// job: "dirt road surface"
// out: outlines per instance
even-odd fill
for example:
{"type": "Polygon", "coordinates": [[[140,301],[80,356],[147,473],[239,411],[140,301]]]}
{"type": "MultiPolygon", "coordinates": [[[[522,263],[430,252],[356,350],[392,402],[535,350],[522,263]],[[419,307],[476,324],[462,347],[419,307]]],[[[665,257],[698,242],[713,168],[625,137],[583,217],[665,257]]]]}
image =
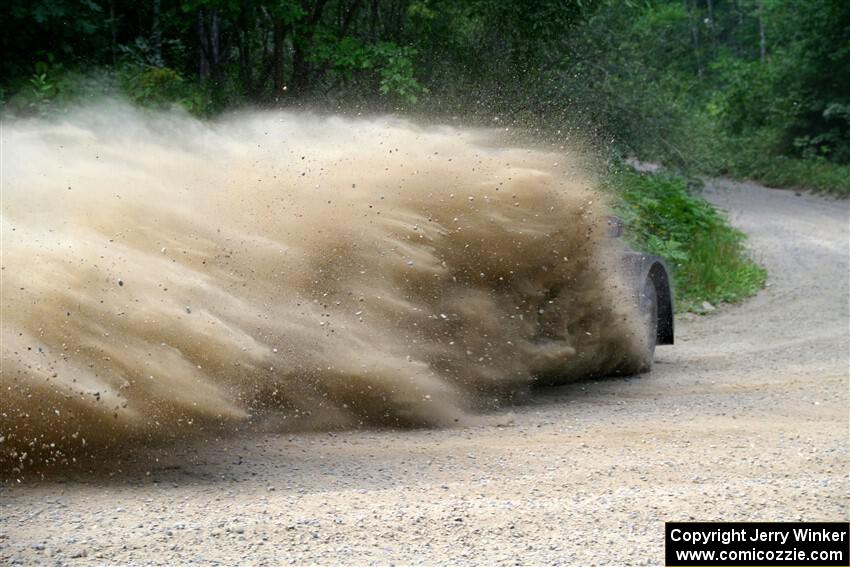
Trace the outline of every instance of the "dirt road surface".
{"type": "Polygon", "coordinates": [[[751,236],[752,251],[770,270],[769,287],[755,299],[705,316],[680,319],[676,346],[659,348],[656,370],[642,377],[581,383],[536,393],[527,404],[485,416],[475,425],[443,430],[324,433],[240,438],[210,448],[176,451],[148,471],[126,471],[98,479],[80,477],[0,486],[0,563],[43,564],[221,565],[336,564],[436,564],[659,565],[662,561],[664,520],[848,520],[848,364],[850,344],[848,321],[848,202],[721,181],[710,183],[706,194],[751,236]]]}

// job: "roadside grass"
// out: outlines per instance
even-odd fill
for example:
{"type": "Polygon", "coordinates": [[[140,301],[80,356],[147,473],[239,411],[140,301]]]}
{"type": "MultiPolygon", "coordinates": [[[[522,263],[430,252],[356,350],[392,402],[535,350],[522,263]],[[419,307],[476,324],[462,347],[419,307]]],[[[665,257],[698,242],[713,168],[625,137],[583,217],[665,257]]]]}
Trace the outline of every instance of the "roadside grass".
{"type": "Polygon", "coordinates": [[[843,198],[850,197],[850,165],[842,164],[810,151],[805,151],[799,156],[777,154],[778,134],[769,130],[733,136],[726,135],[717,127],[702,117],[691,116],[688,124],[690,133],[685,152],[690,158],[685,160],[673,160],[671,155],[654,156],[654,161],[663,161],[681,170],[713,176],[726,176],[739,180],[752,180],[770,187],[807,190],[826,193],[843,198]]]}
{"type": "Polygon", "coordinates": [[[779,156],[768,159],[756,160],[746,163],[734,163],[729,169],[730,176],[740,179],[750,178],[771,187],[806,189],[833,194],[842,197],[850,197],[850,166],[845,166],[833,163],[821,158],[802,159],[779,156]]]}
{"type": "Polygon", "coordinates": [[[740,181],[751,180],[770,187],[818,192],[842,198],[850,198],[850,164],[830,159],[825,147],[815,151],[812,146],[791,154],[784,150],[780,132],[768,128],[732,135],[722,129],[715,119],[698,108],[692,108],[681,117],[681,123],[670,143],[667,139],[654,140],[645,147],[630,147],[620,152],[635,155],[643,161],[660,163],[685,175],[725,176],[740,181]]]}
{"type": "Polygon", "coordinates": [[[756,294],[764,285],[767,272],[752,259],[745,247],[746,235],[731,227],[724,215],[696,194],[685,178],[668,173],[654,174],[639,173],[627,167],[608,174],[604,184],[612,195],[615,210],[626,226],[625,238],[635,249],[658,255],[665,259],[672,271],[677,310],[701,312],[703,301],[715,304],[722,302],[733,303],[756,294]]]}
{"type": "Polygon", "coordinates": [[[705,144],[701,147],[703,159],[699,160],[703,166],[696,168],[709,175],[726,175],[739,180],[750,179],[771,187],[809,190],[826,193],[845,198],[850,197],[850,165],[843,165],[827,159],[823,156],[811,155],[804,157],[797,157],[775,154],[770,137],[753,135],[749,137],[729,138],[718,137],[711,143],[705,144]]]}

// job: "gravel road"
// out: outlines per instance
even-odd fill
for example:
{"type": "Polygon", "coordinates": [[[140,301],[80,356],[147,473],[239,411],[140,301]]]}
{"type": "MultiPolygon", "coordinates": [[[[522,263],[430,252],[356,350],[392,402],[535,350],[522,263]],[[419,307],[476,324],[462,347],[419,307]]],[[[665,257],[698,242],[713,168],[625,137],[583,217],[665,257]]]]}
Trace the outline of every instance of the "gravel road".
{"type": "Polygon", "coordinates": [[[0,563],[40,564],[227,565],[330,564],[505,564],[661,565],[664,520],[848,520],[848,362],[850,358],[848,268],[850,202],[717,180],[706,187],[709,200],[730,211],[732,222],[750,234],[753,252],[770,269],[769,288],[743,305],[723,307],[706,317],[686,316],[678,321],[677,346],[659,348],[655,371],[642,377],[588,382],[537,392],[526,403],[454,429],[247,436],[201,449],[172,451],[149,470],[114,471],[98,479],[78,477],[0,486],[0,563]]]}

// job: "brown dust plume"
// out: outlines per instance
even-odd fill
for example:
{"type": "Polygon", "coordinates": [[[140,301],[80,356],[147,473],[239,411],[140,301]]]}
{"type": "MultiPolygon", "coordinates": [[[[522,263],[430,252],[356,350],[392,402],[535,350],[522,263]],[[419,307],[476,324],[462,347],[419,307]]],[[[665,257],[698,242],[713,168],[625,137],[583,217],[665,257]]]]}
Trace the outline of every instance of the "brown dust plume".
{"type": "Polygon", "coordinates": [[[618,250],[606,237],[606,216],[591,182],[569,156],[500,144],[493,132],[421,126],[393,118],[349,119],[280,112],[242,113],[210,123],[171,113],[146,113],[113,103],[73,111],[61,119],[6,121],[3,133],[2,262],[2,365],[0,372],[0,467],[17,468],[39,461],[60,462],[114,446],[188,438],[263,423],[274,428],[439,425],[500,403],[544,375],[565,380],[626,368],[639,348],[630,293],[617,276],[618,250]]]}

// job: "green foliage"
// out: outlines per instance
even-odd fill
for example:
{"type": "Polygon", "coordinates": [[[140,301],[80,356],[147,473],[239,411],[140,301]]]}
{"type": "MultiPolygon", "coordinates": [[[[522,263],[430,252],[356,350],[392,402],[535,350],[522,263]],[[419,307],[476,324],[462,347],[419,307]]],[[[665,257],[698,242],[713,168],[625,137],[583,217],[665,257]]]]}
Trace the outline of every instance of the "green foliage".
{"type": "Polygon", "coordinates": [[[694,169],[711,174],[728,174],[738,178],[752,178],[772,186],[795,187],[827,191],[842,195],[850,194],[850,74],[850,44],[846,40],[850,31],[850,4],[831,0],[818,0],[802,3],[785,0],[769,0],[756,5],[749,18],[724,23],[728,31],[758,37],[756,22],[764,27],[764,43],[751,41],[747,50],[741,36],[731,36],[714,51],[704,52],[704,79],[682,97],[691,108],[690,116],[703,116],[711,123],[707,129],[691,131],[694,169]]]}
{"type": "Polygon", "coordinates": [[[169,68],[153,67],[144,67],[144,68],[125,73],[123,77],[125,90],[129,93],[134,101],[142,105],[155,107],[168,105],[182,94],[184,80],[179,73],[169,68]]]}
{"type": "Polygon", "coordinates": [[[55,78],[56,70],[50,68],[49,62],[36,62],[35,71],[29,80],[29,86],[33,104],[38,105],[42,105],[56,95],[58,91],[58,87],[55,78]]]}
{"type": "Polygon", "coordinates": [[[385,42],[375,47],[374,53],[381,62],[380,71],[380,85],[379,90],[381,94],[386,95],[396,96],[408,104],[415,104],[421,95],[425,94],[429,91],[419,83],[414,76],[414,65],[413,61],[417,52],[413,47],[400,47],[391,42],[385,42]]]}
{"type": "Polygon", "coordinates": [[[191,112],[205,115],[209,101],[201,90],[187,81],[176,71],[169,68],[148,66],[138,67],[128,66],[123,68],[119,76],[121,88],[128,98],[141,106],[153,108],[168,108],[178,105],[191,112]]]}
{"type": "Polygon", "coordinates": [[[52,54],[46,54],[45,59],[36,61],[30,74],[19,78],[4,89],[4,96],[0,102],[3,108],[22,114],[47,115],[57,108],[84,97],[103,94],[104,89],[101,72],[85,75],[69,70],[60,63],[56,63],[52,54]]]}
{"type": "Polygon", "coordinates": [[[753,179],[772,187],[786,187],[828,192],[840,196],[850,196],[850,165],[843,165],[832,162],[821,156],[800,158],[772,154],[757,142],[758,138],[728,140],[720,155],[714,157],[719,165],[715,171],[740,179],[753,179]]]}
{"type": "Polygon", "coordinates": [[[730,226],[725,217],[707,202],[693,193],[684,178],[668,174],[650,175],[624,169],[609,176],[605,183],[612,192],[617,212],[627,227],[626,236],[635,248],[664,257],[673,272],[677,305],[680,310],[699,310],[702,302],[735,302],[755,294],[764,284],[766,272],[749,257],[744,246],[744,235],[730,226]]]}
{"type": "Polygon", "coordinates": [[[574,145],[577,138],[599,151],[661,161],[691,173],[727,174],[784,186],[797,186],[848,194],[850,144],[850,3],[843,0],[542,0],[528,3],[511,0],[400,0],[380,3],[355,0],[158,0],[133,2],[126,0],[12,0],[1,14],[0,105],[14,112],[42,114],[77,97],[121,94],[145,106],[166,107],[176,104],[201,115],[247,104],[266,106],[308,105],[317,107],[417,113],[438,119],[459,117],[467,122],[519,127],[574,145]]]}
{"type": "Polygon", "coordinates": [[[376,71],[377,89],[379,93],[407,104],[416,104],[420,97],[429,91],[416,80],[414,62],[418,50],[409,46],[401,46],[389,41],[373,43],[366,43],[358,39],[349,37],[338,40],[332,33],[324,32],[314,42],[310,49],[308,60],[325,68],[334,75],[330,80],[339,79],[348,82],[354,80],[356,74],[361,73],[360,80],[368,83],[367,72],[376,71]]]}
{"type": "MultiPolygon", "coordinates": [[[[466,122],[522,128],[571,147],[579,138],[606,155],[631,154],[672,164],[685,171],[751,177],[773,185],[808,187],[850,195],[850,3],[840,0],[629,0],[543,0],[532,2],[509,0],[396,0],[387,3],[350,0],[153,0],[145,2],[86,0],[10,0],[9,9],[1,11],[0,105],[9,112],[44,115],[76,99],[112,95],[152,108],[179,107],[204,116],[245,104],[268,106],[309,106],[420,113],[438,119],[461,117],[466,122]]],[[[665,257],[674,269],[681,306],[692,307],[703,301],[734,301],[757,291],[765,275],[745,254],[742,236],[678,177],[645,176],[625,171],[608,179],[636,246],[665,257]]]]}
{"type": "Polygon", "coordinates": [[[64,62],[68,62],[93,50],[102,50],[108,41],[104,33],[109,24],[102,3],[92,0],[6,0],[0,14],[0,28],[4,29],[0,37],[0,52],[4,53],[0,61],[0,82],[29,73],[34,61],[46,60],[49,53],[64,62]]]}

